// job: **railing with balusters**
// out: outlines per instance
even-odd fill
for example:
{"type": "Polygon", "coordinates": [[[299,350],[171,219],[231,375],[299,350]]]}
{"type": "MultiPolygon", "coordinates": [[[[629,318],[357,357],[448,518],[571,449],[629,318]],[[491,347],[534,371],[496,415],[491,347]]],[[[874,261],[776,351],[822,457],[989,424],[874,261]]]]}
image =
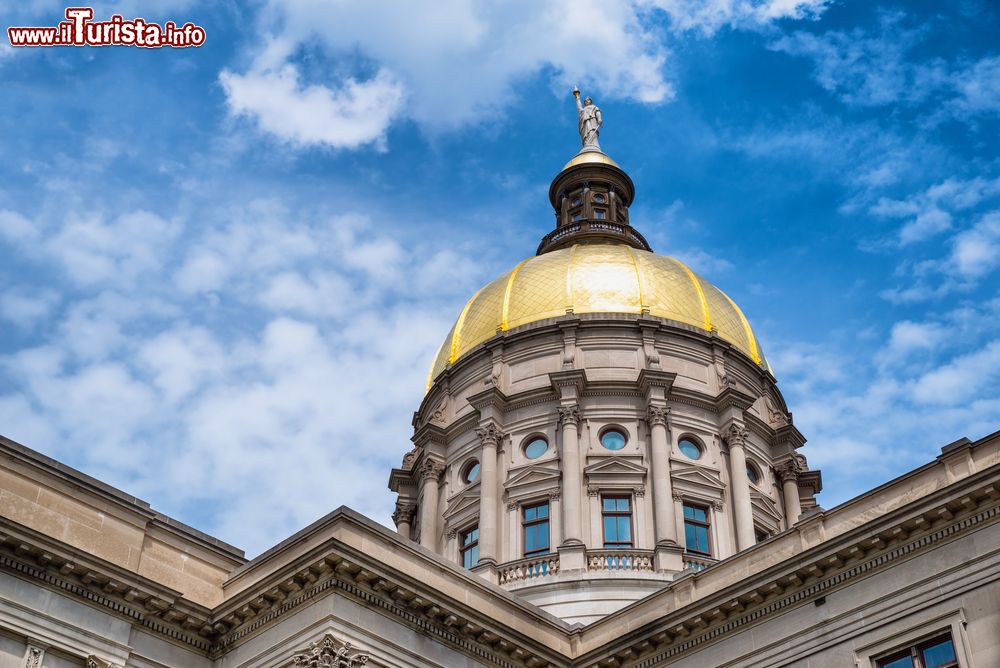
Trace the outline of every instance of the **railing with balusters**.
{"type": "Polygon", "coordinates": [[[609,549],[587,550],[587,570],[594,572],[652,572],[654,568],[654,552],[650,550],[628,549],[618,550],[609,549]]]}
{"type": "Polygon", "coordinates": [[[689,553],[684,553],[683,558],[684,570],[702,571],[715,564],[718,560],[711,557],[689,553]]]}
{"type": "Polygon", "coordinates": [[[499,567],[499,581],[501,585],[536,579],[555,574],[559,571],[559,555],[550,553],[527,558],[504,564],[499,567]]]}

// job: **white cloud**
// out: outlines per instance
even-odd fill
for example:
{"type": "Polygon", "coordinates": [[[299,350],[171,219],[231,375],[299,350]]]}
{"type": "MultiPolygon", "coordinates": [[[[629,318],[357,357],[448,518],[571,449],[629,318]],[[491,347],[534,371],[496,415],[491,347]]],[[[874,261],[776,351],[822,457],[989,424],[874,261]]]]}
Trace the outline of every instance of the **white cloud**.
{"type": "Polygon", "coordinates": [[[220,76],[232,113],[253,117],[261,129],[296,145],[322,144],[335,148],[355,148],[368,144],[384,147],[386,129],[402,107],[403,88],[388,71],[383,69],[366,82],[349,78],[337,89],[315,84],[302,86],[296,67],[287,64],[276,70],[253,70],[241,76],[225,70],[220,76]]]}
{"type": "Polygon", "coordinates": [[[0,293],[0,316],[23,329],[30,329],[40,320],[48,316],[59,301],[59,295],[54,291],[47,289],[34,289],[21,286],[17,286],[0,293]]]}
{"type": "Polygon", "coordinates": [[[858,28],[849,32],[833,30],[818,34],[801,31],[776,39],[770,47],[774,50],[807,58],[813,62],[815,80],[824,88],[849,105],[866,106],[911,106],[935,99],[941,101],[927,115],[928,120],[939,120],[945,111],[958,118],[969,119],[977,115],[998,113],[1000,107],[1000,57],[992,56],[971,62],[959,59],[949,62],[939,57],[920,59],[921,47],[930,33],[928,25],[907,29],[905,14],[898,12],[884,15],[877,35],[858,28]]]}
{"type": "Polygon", "coordinates": [[[647,0],[648,4],[658,7],[668,14],[673,28],[681,30],[697,30],[707,34],[713,34],[725,26],[746,27],[756,27],[779,19],[801,19],[818,17],[830,3],[829,0],[647,0]]]}
{"type": "Polygon", "coordinates": [[[595,96],[658,103],[673,99],[674,89],[664,73],[669,53],[657,24],[660,13],[667,13],[674,28],[712,33],[723,25],[754,29],[779,19],[812,17],[824,10],[827,0],[788,0],[685,2],[638,0],[557,0],[550,2],[477,3],[470,0],[446,0],[422,5],[419,11],[406,11],[391,1],[343,2],[268,0],[261,14],[255,52],[248,72],[223,71],[221,80],[233,112],[253,117],[261,129],[294,144],[355,148],[372,144],[383,147],[388,128],[396,121],[411,120],[433,133],[475,123],[502,123],[507,109],[518,100],[518,83],[545,71],[554,90],[567,97],[574,83],[595,96]],[[304,49],[331,74],[324,80],[304,74],[297,63],[304,49]],[[364,62],[355,72],[344,73],[344,60],[364,62]],[[360,76],[358,72],[376,71],[376,75],[360,76]]]}
{"type": "Polygon", "coordinates": [[[1000,211],[993,211],[982,217],[980,221],[970,229],[959,234],[955,237],[948,267],[953,272],[965,278],[974,279],[980,278],[994,271],[1000,264],[1000,211]]]}
{"type": "Polygon", "coordinates": [[[913,397],[922,404],[954,405],[964,403],[980,395],[984,387],[991,387],[1000,374],[1000,340],[995,340],[973,353],[959,357],[940,367],[921,376],[913,386],[913,397]]]}
{"type": "MultiPolygon", "coordinates": [[[[315,219],[315,212],[290,210],[269,200],[231,208],[223,221],[201,212],[197,226],[177,222],[190,236],[150,261],[136,246],[130,220],[155,224],[156,219],[117,215],[86,222],[56,219],[30,225],[38,234],[14,245],[18,253],[32,246],[59,249],[34,254],[35,262],[79,267],[65,274],[73,300],[69,307],[37,316],[47,321],[30,347],[0,355],[0,412],[5,434],[120,486],[255,553],[335,507],[345,503],[386,523],[393,504],[384,477],[409,448],[408,414],[419,404],[429,364],[464,299],[499,268],[421,243],[400,244],[397,231],[355,215],[315,219]],[[73,238],[91,260],[80,262],[52,240],[73,238]],[[108,228],[121,232],[127,252],[112,249],[108,228]],[[173,287],[178,278],[191,279],[186,291],[173,287]],[[120,280],[114,276],[135,275],[140,267],[142,280],[120,280]],[[192,267],[212,265],[195,277],[192,267]]],[[[6,290],[20,296],[35,294],[19,284],[6,290]]],[[[471,257],[482,259],[482,249],[470,249],[471,257]]]]}
{"type": "Polygon", "coordinates": [[[952,228],[953,214],[964,211],[1000,194],[1000,178],[990,179],[976,177],[968,180],[952,178],[931,186],[926,191],[902,200],[882,197],[868,209],[870,213],[880,218],[901,219],[908,220],[899,231],[899,243],[905,245],[925,240],[952,228]]]}

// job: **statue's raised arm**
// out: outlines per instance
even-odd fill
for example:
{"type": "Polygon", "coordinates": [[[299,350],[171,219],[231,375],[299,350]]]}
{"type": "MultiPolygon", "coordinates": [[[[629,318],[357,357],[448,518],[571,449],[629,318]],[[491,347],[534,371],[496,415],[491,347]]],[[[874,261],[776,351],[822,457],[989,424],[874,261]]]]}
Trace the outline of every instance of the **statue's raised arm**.
{"type": "Polygon", "coordinates": [[[581,105],[579,89],[575,87],[573,92],[578,110],[578,128],[583,147],[601,150],[598,142],[599,130],[602,124],[602,115],[600,110],[593,102],[591,97],[587,96],[581,105]]]}

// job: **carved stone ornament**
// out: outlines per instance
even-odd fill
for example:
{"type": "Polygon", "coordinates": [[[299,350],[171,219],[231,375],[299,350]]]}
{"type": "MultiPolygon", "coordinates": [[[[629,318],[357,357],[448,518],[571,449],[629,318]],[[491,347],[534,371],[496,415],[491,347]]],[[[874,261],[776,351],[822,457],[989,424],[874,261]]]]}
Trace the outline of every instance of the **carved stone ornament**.
{"type": "Polygon", "coordinates": [[[441,401],[432,414],[430,418],[430,422],[444,425],[446,421],[446,414],[449,396],[447,394],[443,396],[441,401]]]}
{"type": "Polygon", "coordinates": [[[476,434],[482,445],[496,448],[500,442],[503,435],[499,428],[492,422],[489,422],[476,429],[476,434]]]}
{"type": "Polygon", "coordinates": [[[569,406],[560,406],[558,409],[560,425],[570,423],[578,426],[581,420],[581,413],[578,405],[574,404],[569,406]]]}
{"type": "Polygon", "coordinates": [[[431,459],[426,459],[420,467],[420,473],[423,478],[436,481],[440,480],[445,468],[442,463],[431,459]]]}
{"type": "Polygon", "coordinates": [[[411,469],[414,463],[418,457],[422,450],[420,447],[415,447],[403,456],[402,465],[402,469],[411,469]]]}
{"type": "Polygon", "coordinates": [[[799,462],[793,458],[775,466],[775,470],[782,482],[790,481],[797,481],[803,470],[799,462]]]}
{"type": "Polygon", "coordinates": [[[635,497],[640,498],[644,497],[645,493],[645,488],[643,487],[636,487],[633,489],[633,493],[635,497]]]}
{"type": "Polygon", "coordinates": [[[599,496],[600,492],[599,488],[594,486],[588,486],[588,496],[592,497],[596,497],[599,496]]]}
{"type": "Polygon", "coordinates": [[[87,658],[86,668],[119,668],[115,665],[110,662],[93,655],[92,655],[87,658]]]}
{"type": "Polygon", "coordinates": [[[733,422],[725,432],[723,438],[730,447],[739,446],[741,447],[745,445],[750,433],[741,423],[733,422]]]}
{"type": "Polygon", "coordinates": [[[516,512],[519,506],[520,505],[516,502],[508,502],[507,505],[507,510],[511,512],[516,512]]]}
{"type": "Polygon", "coordinates": [[[456,528],[452,528],[447,531],[445,535],[447,540],[456,540],[458,533],[456,528]]]}
{"type": "Polygon", "coordinates": [[[549,497],[550,501],[559,501],[561,497],[561,490],[556,490],[550,493],[549,497]]]}
{"type": "Polygon", "coordinates": [[[398,500],[396,503],[396,509],[392,516],[393,520],[397,526],[402,522],[412,524],[417,507],[416,503],[402,500],[398,500]]]}
{"type": "Polygon", "coordinates": [[[681,493],[677,491],[673,491],[672,496],[673,500],[679,502],[683,501],[683,497],[681,493]]]}
{"type": "Polygon", "coordinates": [[[720,512],[724,509],[724,505],[723,501],[719,500],[716,500],[712,502],[712,506],[715,511],[720,512]]]}
{"type": "Polygon", "coordinates": [[[353,649],[350,642],[341,642],[330,634],[326,634],[320,642],[310,643],[308,650],[293,657],[293,665],[300,666],[306,666],[310,668],[354,668],[367,665],[369,658],[368,654],[353,649]]]}
{"type": "Polygon", "coordinates": [[[41,668],[42,664],[42,659],[44,655],[44,649],[29,644],[23,663],[24,668],[41,668]]]}
{"type": "Polygon", "coordinates": [[[666,427],[668,426],[668,422],[670,410],[668,407],[650,406],[647,409],[646,418],[649,425],[651,427],[658,425],[666,427]]]}

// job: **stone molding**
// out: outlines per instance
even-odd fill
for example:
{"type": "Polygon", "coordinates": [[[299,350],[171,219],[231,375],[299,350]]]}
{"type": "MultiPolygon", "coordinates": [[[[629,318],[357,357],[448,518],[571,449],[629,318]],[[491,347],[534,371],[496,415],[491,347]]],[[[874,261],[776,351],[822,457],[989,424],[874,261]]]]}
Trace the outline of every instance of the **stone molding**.
{"type": "Polygon", "coordinates": [[[343,642],[337,639],[331,634],[326,634],[321,642],[312,642],[304,652],[295,655],[292,659],[293,665],[311,668],[354,668],[367,665],[370,657],[368,653],[358,651],[353,648],[350,642],[343,642]]]}
{"type": "Polygon", "coordinates": [[[119,668],[117,665],[93,655],[87,657],[86,668],[119,668]]]}

